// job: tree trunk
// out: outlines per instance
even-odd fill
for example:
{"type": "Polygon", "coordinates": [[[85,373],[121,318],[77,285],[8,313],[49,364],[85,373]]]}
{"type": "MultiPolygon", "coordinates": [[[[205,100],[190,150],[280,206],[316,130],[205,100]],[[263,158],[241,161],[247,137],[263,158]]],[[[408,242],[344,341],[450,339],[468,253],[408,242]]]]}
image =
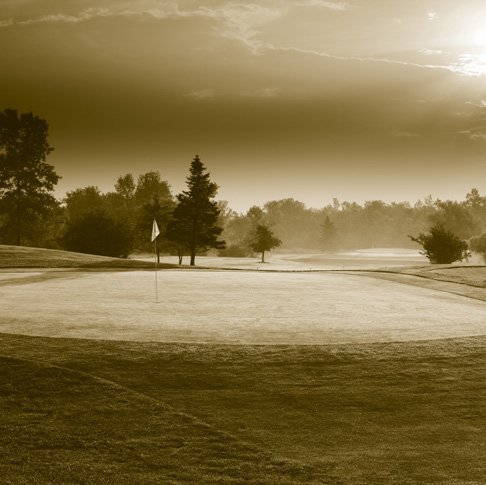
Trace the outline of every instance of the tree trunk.
{"type": "Polygon", "coordinates": [[[264,262],[264,257],[265,251],[262,251],[262,255],[261,262],[264,263],[265,261],[264,262]]]}
{"type": "Polygon", "coordinates": [[[191,248],[190,262],[190,266],[195,266],[195,249],[191,248]]]}
{"type": "Polygon", "coordinates": [[[21,246],[21,216],[20,211],[21,213],[20,204],[20,197],[19,192],[17,196],[16,213],[16,242],[17,246],[21,246]]]}
{"type": "Polygon", "coordinates": [[[160,252],[161,251],[157,250],[157,263],[160,263],[160,252]]]}

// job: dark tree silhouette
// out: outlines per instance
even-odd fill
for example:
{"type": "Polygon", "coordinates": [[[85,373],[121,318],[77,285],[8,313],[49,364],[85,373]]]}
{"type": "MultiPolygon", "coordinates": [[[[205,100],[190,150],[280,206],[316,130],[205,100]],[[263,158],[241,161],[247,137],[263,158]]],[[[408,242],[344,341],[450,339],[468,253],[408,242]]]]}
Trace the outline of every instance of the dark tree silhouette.
{"type": "Polygon", "coordinates": [[[428,258],[431,263],[436,264],[447,264],[464,259],[469,256],[467,243],[459,238],[453,233],[440,224],[436,224],[430,228],[429,233],[419,233],[418,237],[408,236],[411,240],[419,244],[424,248],[420,252],[428,258]]]}
{"type": "Polygon", "coordinates": [[[46,162],[47,157],[53,149],[48,142],[48,125],[47,121],[30,113],[19,114],[17,110],[7,109],[0,113],[0,207],[8,220],[7,224],[13,228],[15,244],[20,245],[24,234],[28,228],[25,219],[29,218],[31,223],[57,206],[57,202],[51,194],[60,177],[56,173],[53,166],[46,162]]]}
{"type": "Polygon", "coordinates": [[[98,212],[104,210],[104,197],[97,186],[89,186],[76,189],[67,193],[65,199],[64,198],[67,219],[71,221],[78,219],[89,213],[98,212]]]}
{"type": "Polygon", "coordinates": [[[256,252],[261,253],[261,262],[264,263],[265,262],[264,255],[265,257],[265,252],[270,250],[281,245],[281,241],[277,238],[267,226],[262,224],[258,224],[253,235],[252,234],[250,245],[249,243],[250,248],[256,252]]]}
{"type": "Polygon", "coordinates": [[[69,250],[83,253],[117,257],[126,257],[130,254],[133,244],[133,236],[128,226],[115,220],[102,212],[95,212],[85,214],[67,224],[63,239],[65,248],[69,250]]]}
{"type": "Polygon", "coordinates": [[[145,236],[147,250],[149,245],[151,246],[150,237],[153,221],[155,219],[161,233],[157,240],[157,262],[160,262],[160,255],[161,251],[167,249],[167,226],[171,216],[174,206],[173,200],[161,200],[159,196],[156,193],[152,198],[152,200],[144,204],[141,209],[138,217],[137,232],[145,236]]]}
{"type": "Polygon", "coordinates": [[[218,239],[222,232],[222,228],[217,224],[220,212],[217,202],[212,200],[216,195],[218,186],[210,180],[210,175],[196,153],[190,167],[190,173],[186,180],[187,190],[177,195],[177,205],[174,210],[168,229],[168,236],[181,248],[187,248],[190,254],[190,266],[195,265],[195,259],[197,251],[203,251],[212,248],[221,249],[225,247],[225,242],[218,239]]]}

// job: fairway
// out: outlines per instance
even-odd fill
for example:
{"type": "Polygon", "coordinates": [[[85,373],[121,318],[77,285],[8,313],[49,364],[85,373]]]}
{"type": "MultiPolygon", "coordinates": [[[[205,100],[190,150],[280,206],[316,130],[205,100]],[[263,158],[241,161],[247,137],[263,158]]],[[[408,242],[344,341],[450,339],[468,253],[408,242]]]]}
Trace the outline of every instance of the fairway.
{"type": "Polygon", "coordinates": [[[159,302],[155,304],[154,273],[147,271],[56,271],[29,273],[2,273],[0,280],[0,297],[2,301],[0,332],[40,336],[141,341],[250,344],[325,344],[403,341],[471,336],[486,334],[486,306],[484,302],[442,292],[362,276],[316,272],[305,273],[246,271],[194,271],[164,270],[158,274],[159,302]]]}

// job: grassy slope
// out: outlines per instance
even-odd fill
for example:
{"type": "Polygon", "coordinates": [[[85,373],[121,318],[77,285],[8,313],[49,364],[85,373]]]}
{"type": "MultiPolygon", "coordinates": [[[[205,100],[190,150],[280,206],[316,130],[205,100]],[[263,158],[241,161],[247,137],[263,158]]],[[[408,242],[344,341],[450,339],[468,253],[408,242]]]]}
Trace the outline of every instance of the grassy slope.
{"type": "Polygon", "coordinates": [[[486,464],[485,406],[486,338],[399,344],[310,347],[276,346],[227,346],[132,343],[36,338],[2,335],[0,341],[3,354],[33,361],[43,361],[43,365],[3,359],[1,367],[0,471],[4,477],[40,478],[41,483],[60,476],[68,480],[78,474],[89,483],[101,483],[107,479],[130,483],[150,480],[168,483],[171,476],[178,482],[267,483],[342,483],[365,484],[484,483],[486,464]],[[119,388],[88,376],[84,372],[118,384],[119,388]],[[196,417],[195,421],[173,409],[196,417]]]}
{"type": "Polygon", "coordinates": [[[468,297],[481,300],[486,301],[486,265],[479,266],[437,265],[430,265],[424,266],[402,267],[388,267],[372,269],[352,270],[339,270],[339,272],[369,276],[390,281],[443,291],[468,297]]]}
{"type": "Polygon", "coordinates": [[[405,269],[401,271],[401,273],[414,275],[439,281],[445,281],[468,285],[480,288],[486,288],[486,266],[468,266],[446,265],[429,265],[422,267],[405,269]]]}
{"type": "MultiPolygon", "coordinates": [[[[153,268],[154,264],[149,262],[118,258],[113,258],[101,256],[58,250],[17,246],[12,246],[0,245],[0,268],[98,268],[102,269],[131,268],[136,269],[153,268]]],[[[159,268],[171,268],[176,267],[175,265],[160,263],[159,268]]]]}

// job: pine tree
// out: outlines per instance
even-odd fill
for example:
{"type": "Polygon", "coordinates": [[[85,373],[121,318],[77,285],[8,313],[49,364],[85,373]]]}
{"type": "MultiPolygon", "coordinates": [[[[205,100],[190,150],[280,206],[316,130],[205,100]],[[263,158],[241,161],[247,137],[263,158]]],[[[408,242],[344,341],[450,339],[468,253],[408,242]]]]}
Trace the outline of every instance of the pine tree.
{"type": "Polygon", "coordinates": [[[190,266],[195,265],[195,259],[197,251],[203,251],[212,248],[221,249],[225,247],[225,242],[218,239],[223,229],[217,225],[220,211],[216,202],[212,200],[216,195],[218,186],[210,180],[210,175],[196,153],[190,167],[190,173],[186,180],[187,189],[176,196],[178,202],[167,231],[168,237],[177,244],[182,252],[184,247],[190,252],[190,266]]]}

